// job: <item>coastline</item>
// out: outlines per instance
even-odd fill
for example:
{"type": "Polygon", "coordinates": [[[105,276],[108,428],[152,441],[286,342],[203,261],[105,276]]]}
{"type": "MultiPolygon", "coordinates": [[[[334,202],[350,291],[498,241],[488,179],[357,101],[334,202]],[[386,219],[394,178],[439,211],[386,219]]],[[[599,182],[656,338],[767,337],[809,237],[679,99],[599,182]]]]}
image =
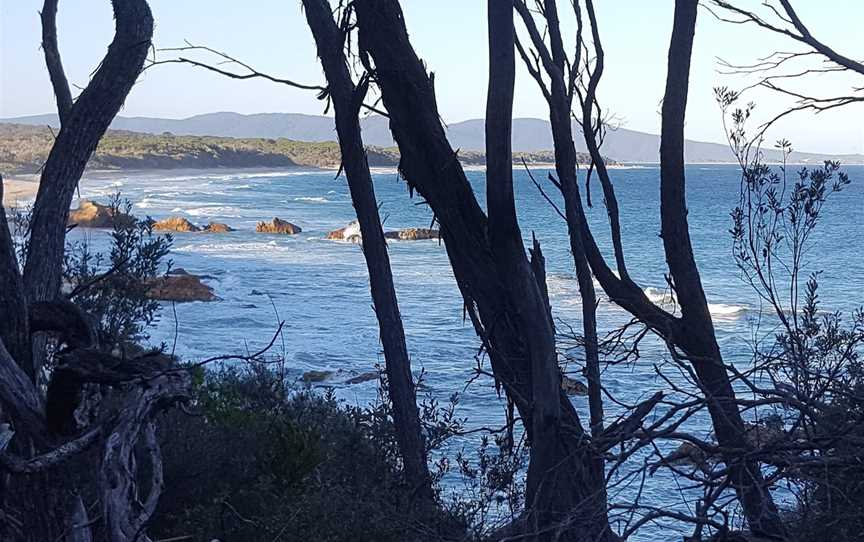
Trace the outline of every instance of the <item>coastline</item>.
{"type": "MultiPolygon", "coordinates": [[[[102,179],[114,175],[122,175],[127,177],[159,175],[206,175],[218,172],[226,174],[239,173],[258,173],[263,174],[285,172],[337,172],[338,168],[319,168],[308,166],[262,167],[173,168],[123,169],[97,169],[84,171],[83,182],[88,178],[102,179]]],[[[16,173],[10,176],[3,176],[3,206],[12,208],[24,205],[34,200],[39,186],[39,174],[16,173]]],[[[610,164],[607,169],[624,169],[657,167],[658,163],[642,162],[610,164]]],[[[396,166],[374,166],[369,168],[373,174],[391,174],[399,172],[396,166]]],[[[738,164],[723,162],[689,162],[688,166],[730,166],[738,164]]],[[[529,169],[554,169],[555,163],[536,162],[527,164],[529,169]]],[[[474,164],[462,164],[465,171],[485,171],[485,165],[474,164]]],[[[790,164],[790,166],[813,166],[813,163],[790,164]]],[[[522,164],[513,163],[514,170],[523,169],[522,164]]],[[[580,168],[588,167],[584,164],[580,164],[580,168]]]]}
{"type": "Polygon", "coordinates": [[[32,174],[18,174],[10,177],[3,176],[3,197],[2,206],[9,208],[13,208],[34,200],[39,186],[39,179],[38,175],[32,174]]]}

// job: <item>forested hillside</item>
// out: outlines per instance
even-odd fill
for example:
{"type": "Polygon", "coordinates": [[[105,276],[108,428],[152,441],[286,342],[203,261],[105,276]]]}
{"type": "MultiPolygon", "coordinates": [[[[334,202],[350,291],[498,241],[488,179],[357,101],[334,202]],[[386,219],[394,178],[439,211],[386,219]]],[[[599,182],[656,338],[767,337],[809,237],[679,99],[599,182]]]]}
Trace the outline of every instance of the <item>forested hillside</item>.
{"type": "MultiPolygon", "coordinates": [[[[241,138],[202,136],[179,136],[168,133],[157,135],[111,129],[100,142],[97,151],[88,164],[90,169],[161,169],[190,168],[305,167],[335,169],[339,167],[340,159],[339,145],[335,142],[314,142],[298,141],[282,138],[241,138]]],[[[0,124],[0,170],[9,173],[35,173],[47,159],[55,134],[50,128],[17,124],[0,124]]],[[[397,167],[399,160],[398,148],[370,146],[367,150],[369,165],[373,167],[397,167]]],[[[552,163],[555,157],[551,151],[514,153],[514,162],[520,165],[523,159],[528,163],[552,163]]],[[[463,151],[458,154],[464,165],[485,165],[484,153],[476,151],[463,151]]],[[[580,155],[580,161],[586,162],[588,156],[580,155]]]]}

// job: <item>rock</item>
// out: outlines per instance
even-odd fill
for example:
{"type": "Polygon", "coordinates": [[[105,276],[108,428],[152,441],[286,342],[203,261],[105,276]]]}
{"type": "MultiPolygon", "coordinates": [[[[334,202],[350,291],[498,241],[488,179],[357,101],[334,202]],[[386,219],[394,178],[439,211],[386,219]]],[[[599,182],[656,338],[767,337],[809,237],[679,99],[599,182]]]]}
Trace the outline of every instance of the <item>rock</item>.
{"type": "Polygon", "coordinates": [[[187,273],[181,268],[166,276],[155,278],[150,281],[147,297],[157,300],[164,301],[188,302],[195,301],[212,301],[217,299],[212,288],[202,282],[200,277],[187,273]]]}
{"type": "Polygon", "coordinates": [[[567,395],[584,396],[588,394],[588,390],[586,385],[580,381],[571,378],[565,375],[562,375],[561,386],[562,390],[564,390],[567,395]]]}
{"type": "Polygon", "coordinates": [[[263,233],[289,234],[292,235],[302,232],[302,229],[298,226],[289,222],[274,217],[271,222],[258,222],[256,226],[256,232],[263,233]]]}
{"type": "Polygon", "coordinates": [[[362,237],[360,232],[359,223],[355,220],[346,225],[345,227],[329,232],[326,237],[327,240],[334,240],[358,243],[362,242],[362,237]]]}
{"type": "Polygon", "coordinates": [[[180,232],[185,233],[201,231],[199,227],[194,225],[185,218],[177,216],[173,216],[153,223],[153,229],[157,231],[180,232]]]}
{"type": "Polygon", "coordinates": [[[311,370],[303,373],[302,378],[305,383],[311,383],[322,382],[328,379],[333,373],[333,371],[325,370],[311,370]]]}
{"type": "Polygon", "coordinates": [[[362,243],[362,237],[358,221],[355,220],[350,222],[344,227],[332,231],[327,234],[326,239],[331,240],[344,241],[354,243],[362,243]]]}
{"type": "Polygon", "coordinates": [[[368,371],[360,374],[345,381],[345,384],[352,385],[374,380],[377,380],[379,377],[379,373],[375,371],[368,371]]]}
{"type": "Polygon", "coordinates": [[[132,216],[121,212],[116,212],[112,207],[94,202],[90,200],[81,200],[78,208],[70,211],[68,220],[68,224],[88,228],[112,228],[117,220],[120,224],[131,223],[134,219],[132,216]]]}
{"type": "Polygon", "coordinates": [[[699,465],[705,461],[705,453],[699,447],[692,443],[685,441],[671,454],[665,458],[665,463],[672,465],[680,465],[684,464],[695,465],[699,465]]]}
{"type": "Polygon", "coordinates": [[[406,228],[395,231],[385,232],[385,238],[389,239],[410,241],[411,240],[418,240],[439,239],[439,230],[435,229],[421,228],[406,228]]]}
{"type": "Polygon", "coordinates": [[[210,222],[202,231],[209,233],[224,233],[236,231],[225,223],[210,222]]]}
{"type": "Polygon", "coordinates": [[[784,423],[781,417],[776,415],[766,417],[758,423],[751,423],[745,422],[745,439],[749,445],[758,448],[775,444],[789,439],[789,435],[784,430],[784,423]]]}

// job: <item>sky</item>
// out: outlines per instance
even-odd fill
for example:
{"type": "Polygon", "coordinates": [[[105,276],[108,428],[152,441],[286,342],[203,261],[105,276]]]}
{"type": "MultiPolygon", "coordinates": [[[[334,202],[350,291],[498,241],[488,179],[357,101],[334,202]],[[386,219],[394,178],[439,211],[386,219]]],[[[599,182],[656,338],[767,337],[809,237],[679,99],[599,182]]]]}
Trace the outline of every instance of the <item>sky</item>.
{"type": "MultiPolygon", "coordinates": [[[[185,40],[226,52],[264,72],[302,82],[322,84],[323,79],[312,39],[297,0],[149,0],[156,22],[154,44],[157,49],[182,46],[185,40]]],[[[674,2],[670,0],[597,0],[598,20],[606,57],[606,72],[598,93],[605,108],[622,127],[652,133],[660,132],[659,110],[665,83],[666,59],[674,2]]],[[[445,123],[483,117],[485,108],[487,59],[485,0],[401,0],[412,43],[430,70],[435,71],[439,110],[445,123]]],[[[177,118],[218,111],[249,113],[283,112],[321,114],[325,109],[312,93],[264,81],[236,81],[189,66],[168,64],[147,69],[129,96],[120,115],[177,118]]],[[[720,112],[714,102],[712,89],[719,84],[742,89],[748,80],[721,73],[717,57],[741,64],[750,63],[776,50],[793,50],[795,44],[749,25],[733,25],[717,21],[707,10],[700,9],[692,62],[686,132],[688,139],[725,142],[720,112]]],[[[56,108],[40,48],[39,0],[0,0],[0,118],[53,112],[56,108]]],[[[61,54],[71,84],[84,87],[113,36],[113,21],[109,0],[62,0],[59,5],[58,26],[61,54]]],[[[864,153],[864,105],[816,115],[801,112],[781,122],[768,134],[769,139],[787,138],[797,150],[830,153],[864,153]]],[[[795,6],[814,34],[851,58],[864,58],[864,42],[860,38],[864,4],[859,0],[797,0],[795,6]]],[[[514,117],[548,118],[548,109],[533,80],[519,65],[514,117]]],[[[853,79],[823,76],[810,78],[802,88],[821,94],[843,94],[857,83],[853,79]]],[[[756,102],[756,119],[766,119],[783,110],[786,102],[775,94],[753,90],[745,98],[756,102]]],[[[566,32],[573,32],[566,1],[560,4],[566,32]]],[[[740,6],[757,8],[763,0],[737,0],[740,6]]],[[[170,58],[170,53],[157,51],[157,59],[170,58]]]]}

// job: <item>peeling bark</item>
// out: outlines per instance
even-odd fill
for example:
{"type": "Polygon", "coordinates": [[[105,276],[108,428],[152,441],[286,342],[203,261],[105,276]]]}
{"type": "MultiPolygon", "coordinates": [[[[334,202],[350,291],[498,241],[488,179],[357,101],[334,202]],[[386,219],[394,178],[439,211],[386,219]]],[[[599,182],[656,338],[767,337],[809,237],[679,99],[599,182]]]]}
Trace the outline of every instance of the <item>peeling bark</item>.
{"type": "Polygon", "coordinates": [[[114,542],[146,542],[150,540],[144,532],[147,523],[154,512],[163,487],[163,475],[161,457],[152,418],[157,411],[173,403],[189,399],[190,378],[186,372],[176,372],[151,379],[148,387],[136,387],[128,393],[118,415],[118,420],[112,431],[106,435],[101,464],[98,475],[98,485],[101,502],[102,517],[108,538],[114,542]],[[146,485],[148,489],[146,495],[142,495],[139,489],[141,485],[139,478],[141,470],[137,464],[135,450],[140,441],[149,464],[150,479],[146,485]]]}

